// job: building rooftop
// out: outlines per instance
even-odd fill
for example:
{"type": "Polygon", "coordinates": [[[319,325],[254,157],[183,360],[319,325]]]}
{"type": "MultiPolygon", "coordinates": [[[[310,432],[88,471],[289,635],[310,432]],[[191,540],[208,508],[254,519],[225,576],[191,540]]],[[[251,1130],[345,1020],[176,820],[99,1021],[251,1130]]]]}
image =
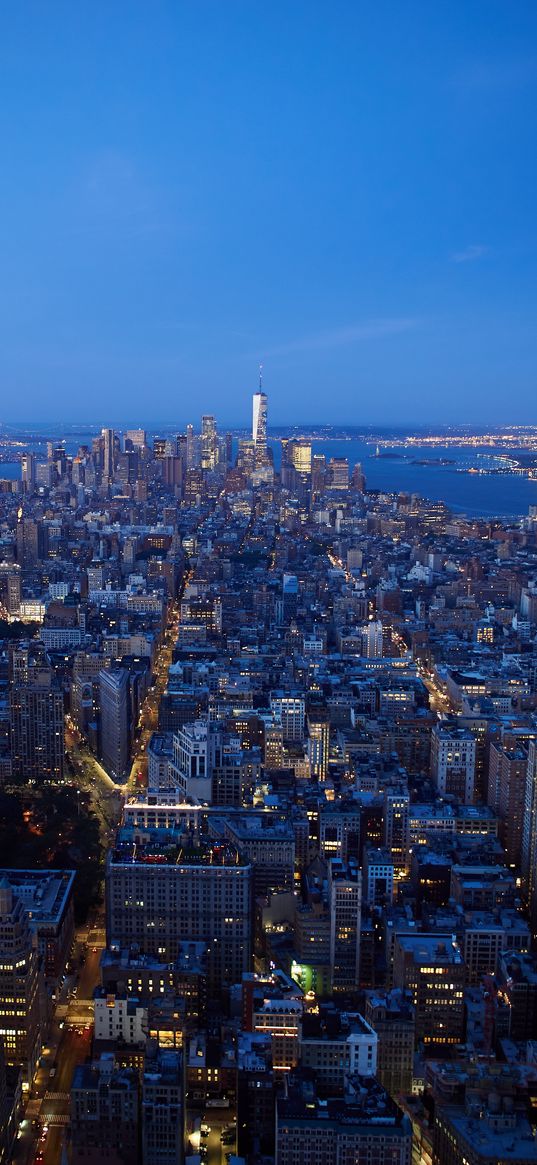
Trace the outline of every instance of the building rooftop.
{"type": "Polygon", "coordinates": [[[322,1121],[323,1128],[332,1127],[337,1131],[350,1132],[353,1126],[358,1130],[367,1127],[382,1128],[384,1133],[390,1130],[394,1133],[405,1133],[410,1137],[411,1129],[410,1122],[379,1082],[373,1077],[347,1077],[347,1089],[345,1097],[322,1100],[318,1098],[313,1074],[303,1071],[294,1075],[290,1078],[288,1095],[277,1099],[278,1123],[308,1125],[322,1121]]]}
{"type": "Polygon", "coordinates": [[[435,965],[445,963],[453,965],[459,965],[463,963],[462,955],[458,945],[451,935],[442,935],[418,933],[414,934],[398,934],[396,940],[400,947],[413,956],[414,962],[420,965],[427,964],[435,965]]]}
{"type": "Polygon", "coordinates": [[[517,1164],[537,1162],[537,1140],[533,1129],[525,1115],[519,1112],[513,1115],[512,1125],[503,1130],[487,1119],[487,1114],[480,1118],[469,1114],[461,1106],[453,1105],[440,1106],[440,1112],[447,1117],[459,1137],[463,1140],[473,1153],[479,1153],[484,1165],[513,1162],[517,1164]]]}
{"type": "Polygon", "coordinates": [[[76,872],[67,870],[22,870],[5,868],[0,870],[0,878],[4,879],[24,905],[31,929],[36,929],[45,925],[57,925],[61,920],[73,889],[76,872]]]}
{"type": "Polygon", "coordinates": [[[184,837],[184,833],[178,828],[174,827],[158,829],[146,828],[141,831],[135,827],[125,826],[118,831],[115,844],[110,852],[110,865],[141,865],[195,867],[245,867],[249,864],[229,841],[221,839],[210,842],[201,840],[197,843],[184,837]]]}

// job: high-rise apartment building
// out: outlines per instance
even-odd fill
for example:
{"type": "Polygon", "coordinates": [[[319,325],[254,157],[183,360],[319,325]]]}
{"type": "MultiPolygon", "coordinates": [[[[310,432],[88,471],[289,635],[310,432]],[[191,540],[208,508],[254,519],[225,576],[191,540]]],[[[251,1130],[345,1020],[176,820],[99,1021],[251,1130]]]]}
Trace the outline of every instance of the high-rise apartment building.
{"type": "Polygon", "coordinates": [[[280,769],[284,767],[284,740],[283,727],[278,721],[267,718],[264,724],[264,764],[266,769],[280,769]]]}
{"type": "Polygon", "coordinates": [[[512,866],[518,865],[521,853],[524,821],[524,811],[528,762],[528,751],[522,747],[507,749],[497,742],[492,742],[490,746],[489,773],[489,803],[499,817],[499,837],[505,849],[507,862],[512,866]]]}
{"type": "Polygon", "coordinates": [[[295,851],[295,838],[292,824],[283,814],[260,812],[250,809],[246,812],[210,817],[209,831],[212,836],[222,835],[229,839],[241,854],[252,863],[253,893],[255,898],[268,896],[276,892],[292,892],[294,887],[295,851]]]}
{"type": "Polygon", "coordinates": [[[25,782],[59,781],[63,780],[64,762],[64,718],[63,695],[51,671],[47,669],[29,668],[27,682],[12,682],[10,694],[11,742],[13,773],[25,782]]]}

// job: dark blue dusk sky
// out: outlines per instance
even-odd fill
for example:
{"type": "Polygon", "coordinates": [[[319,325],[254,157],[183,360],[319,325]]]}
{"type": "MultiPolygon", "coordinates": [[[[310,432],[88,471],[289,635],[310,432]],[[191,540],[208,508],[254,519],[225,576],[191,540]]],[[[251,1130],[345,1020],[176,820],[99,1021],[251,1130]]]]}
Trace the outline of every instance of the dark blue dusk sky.
{"type": "Polygon", "coordinates": [[[258,363],[262,360],[272,423],[537,422],[537,4],[520,2],[378,0],[148,1],[19,0],[0,11],[0,421],[65,420],[100,423],[196,421],[203,410],[228,423],[248,422],[258,363]]]}

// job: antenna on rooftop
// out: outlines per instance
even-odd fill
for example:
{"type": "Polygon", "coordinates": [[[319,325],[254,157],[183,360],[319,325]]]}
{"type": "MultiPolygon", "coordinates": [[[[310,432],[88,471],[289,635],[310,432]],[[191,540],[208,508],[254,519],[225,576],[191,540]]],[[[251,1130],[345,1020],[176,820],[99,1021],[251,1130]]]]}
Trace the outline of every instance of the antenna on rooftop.
{"type": "Polygon", "coordinates": [[[260,362],[259,367],[259,390],[261,393],[262,389],[262,382],[263,366],[260,362]]]}

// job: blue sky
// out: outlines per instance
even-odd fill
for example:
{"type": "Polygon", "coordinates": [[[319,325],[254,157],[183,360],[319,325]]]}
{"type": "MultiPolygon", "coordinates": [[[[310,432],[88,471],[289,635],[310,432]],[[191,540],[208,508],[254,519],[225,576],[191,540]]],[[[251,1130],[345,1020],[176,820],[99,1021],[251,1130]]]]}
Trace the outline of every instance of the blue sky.
{"type": "Polygon", "coordinates": [[[246,422],[261,360],[273,423],[320,421],[357,424],[414,422],[537,423],[537,5],[456,0],[449,3],[271,0],[115,1],[20,3],[0,9],[0,420],[187,422],[210,410],[224,422],[246,422]]]}

